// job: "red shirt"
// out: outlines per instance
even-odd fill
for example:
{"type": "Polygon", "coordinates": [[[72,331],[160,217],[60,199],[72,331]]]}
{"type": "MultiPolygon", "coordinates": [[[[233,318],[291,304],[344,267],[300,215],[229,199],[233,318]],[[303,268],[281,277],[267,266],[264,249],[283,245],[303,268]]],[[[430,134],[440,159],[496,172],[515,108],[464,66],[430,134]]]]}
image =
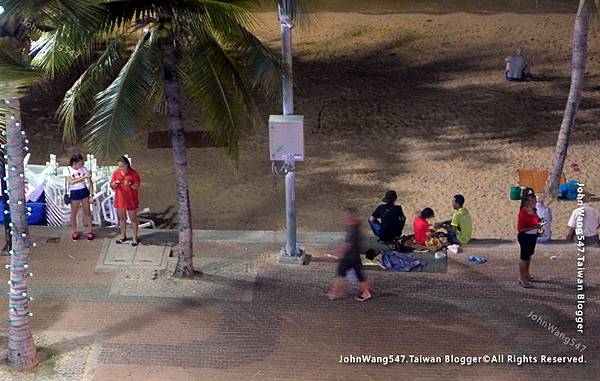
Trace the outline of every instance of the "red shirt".
{"type": "Polygon", "coordinates": [[[528,213],[527,209],[524,207],[520,209],[517,222],[517,230],[520,231],[523,229],[530,227],[534,230],[533,226],[540,223],[540,219],[537,213],[536,209],[534,209],[534,214],[532,215],[528,213]]]}
{"type": "Polygon", "coordinates": [[[139,185],[141,181],[138,172],[130,168],[124,173],[119,169],[114,172],[111,180],[111,184],[117,181],[121,181],[117,186],[115,190],[115,208],[119,209],[134,210],[139,208],[139,191],[131,186],[123,183],[125,181],[139,185]]]}
{"type": "Polygon", "coordinates": [[[427,234],[429,233],[430,227],[429,222],[424,217],[416,216],[413,222],[413,228],[415,236],[415,240],[421,245],[425,245],[427,234]]]}

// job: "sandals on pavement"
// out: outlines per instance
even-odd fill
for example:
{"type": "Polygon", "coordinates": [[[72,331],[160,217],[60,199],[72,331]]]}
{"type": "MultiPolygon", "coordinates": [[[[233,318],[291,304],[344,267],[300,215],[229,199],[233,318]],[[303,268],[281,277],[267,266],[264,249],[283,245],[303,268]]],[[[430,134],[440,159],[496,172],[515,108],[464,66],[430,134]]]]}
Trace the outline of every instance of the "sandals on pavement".
{"type": "Polygon", "coordinates": [[[114,242],[117,244],[121,244],[128,240],[127,238],[121,238],[123,239],[119,239],[114,242]]]}
{"type": "Polygon", "coordinates": [[[524,288],[534,288],[527,282],[523,282],[523,281],[519,279],[519,285],[524,288]]]}
{"type": "Polygon", "coordinates": [[[372,299],[372,295],[368,297],[363,297],[362,295],[360,296],[355,296],[354,299],[355,300],[358,302],[364,302],[372,299]]]}

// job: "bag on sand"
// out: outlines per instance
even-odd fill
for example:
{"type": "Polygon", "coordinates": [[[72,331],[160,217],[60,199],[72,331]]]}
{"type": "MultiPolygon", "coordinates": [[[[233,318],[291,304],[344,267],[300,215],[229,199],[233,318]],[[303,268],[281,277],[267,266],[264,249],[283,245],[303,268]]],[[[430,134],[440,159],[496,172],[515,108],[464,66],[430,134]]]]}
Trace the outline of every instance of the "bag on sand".
{"type": "Polygon", "coordinates": [[[446,237],[438,237],[434,235],[428,237],[425,243],[427,250],[431,252],[435,252],[439,251],[448,245],[448,242],[446,237]]]}

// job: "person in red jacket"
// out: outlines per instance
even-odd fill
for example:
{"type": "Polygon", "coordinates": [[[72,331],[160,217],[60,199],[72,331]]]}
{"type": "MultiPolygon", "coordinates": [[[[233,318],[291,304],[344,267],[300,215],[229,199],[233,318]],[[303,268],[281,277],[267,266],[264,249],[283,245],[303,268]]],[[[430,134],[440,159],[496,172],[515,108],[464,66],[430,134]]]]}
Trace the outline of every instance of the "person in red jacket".
{"type": "Polygon", "coordinates": [[[517,222],[518,240],[520,247],[520,263],[519,268],[520,274],[519,283],[522,287],[527,288],[531,287],[529,282],[534,281],[529,270],[530,269],[531,257],[534,253],[539,231],[542,226],[536,208],[537,198],[533,189],[527,187],[522,194],[522,200],[517,222]]]}
{"type": "Polygon", "coordinates": [[[413,227],[415,239],[416,242],[424,246],[428,237],[432,231],[430,224],[428,220],[434,217],[434,212],[431,208],[427,207],[420,212],[413,221],[413,227]]]}
{"type": "Polygon", "coordinates": [[[138,172],[131,168],[130,162],[127,157],[123,156],[117,161],[118,167],[114,172],[111,181],[111,187],[115,192],[115,203],[114,205],[117,210],[118,215],[121,238],[116,241],[117,245],[127,241],[126,233],[127,223],[127,216],[130,219],[133,231],[133,237],[132,246],[138,246],[138,229],[137,210],[139,207],[139,192],[141,180],[138,172]]]}

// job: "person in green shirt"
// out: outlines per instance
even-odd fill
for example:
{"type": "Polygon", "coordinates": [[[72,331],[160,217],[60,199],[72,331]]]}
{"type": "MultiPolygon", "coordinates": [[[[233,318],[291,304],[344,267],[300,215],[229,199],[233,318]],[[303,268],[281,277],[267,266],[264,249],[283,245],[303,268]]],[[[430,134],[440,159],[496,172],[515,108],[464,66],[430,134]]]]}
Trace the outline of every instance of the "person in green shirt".
{"type": "Polygon", "coordinates": [[[447,236],[449,243],[454,244],[465,245],[471,240],[472,230],[472,220],[468,210],[464,206],[465,200],[464,196],[458,194],[454,196],[453,203],[454,212],[451,219],[446,221],[440,222],[434,224],[434,229],[438,229],[443,228],[447,230],[447,236]]]}

